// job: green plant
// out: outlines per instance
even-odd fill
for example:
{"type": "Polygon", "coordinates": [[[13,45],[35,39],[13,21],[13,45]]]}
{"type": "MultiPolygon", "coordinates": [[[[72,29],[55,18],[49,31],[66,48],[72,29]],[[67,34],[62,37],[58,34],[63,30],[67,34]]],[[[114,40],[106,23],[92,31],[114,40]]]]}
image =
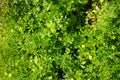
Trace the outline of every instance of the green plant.
{"type": "Polygon", "coordinates": [[[120,26],[119,15],[120,10],[119,5],[120,1],[111,1],[99,0],[95,1],[91,0],[69,0],[71,1],[63,0],[14,0],[7,5],[3,8],[2,8],[0,13],[2,14],[0,22],[1,23],[0,42],[0,79],[15,80],[13,79],[22,80],[20,79],[27,80],[63,80],[61,79],[70,80],[87,80],[85,79],[92,80],[116,80],[120,79],[119,70],[120,64],[119,60],[120,54],[120,39],[119,34],[120,36],[120,31],[119,24],[120,26]]]}

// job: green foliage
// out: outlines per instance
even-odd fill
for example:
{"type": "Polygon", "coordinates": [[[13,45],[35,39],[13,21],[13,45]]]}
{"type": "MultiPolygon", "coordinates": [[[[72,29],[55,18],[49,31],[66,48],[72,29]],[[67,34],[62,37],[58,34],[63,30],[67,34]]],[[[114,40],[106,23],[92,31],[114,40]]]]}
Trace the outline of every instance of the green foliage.
{"type": "Polygon", "coordinates": [[[119,6],[120,1],[114,0],[116,1],[98,0],[58,0],[13,0],[13,1],[6,3],[4,7],[0,8],[1,10],[0,15],[1,13],[0,22],[0,79],[3,80],[15,80],[13,79],[20,80],[60,80],[64,79],[67,80],[120,80],[120,61],[119,63],[120,57],[120,19],[119,21],[120,15],[119,16],[120,8],[120,4],[119,6]]]}

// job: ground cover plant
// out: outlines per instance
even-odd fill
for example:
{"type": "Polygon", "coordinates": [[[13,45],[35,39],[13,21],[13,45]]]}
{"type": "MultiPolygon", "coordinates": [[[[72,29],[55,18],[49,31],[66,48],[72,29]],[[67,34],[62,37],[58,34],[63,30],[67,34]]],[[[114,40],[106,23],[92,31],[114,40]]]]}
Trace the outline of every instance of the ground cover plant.
{"type": "Polygon", "coordinates": [[[0,80],[119,80],[120,78],[120,4],[119,0],[62,0],[10,0],[6,1],[2,0],[0,3],[0,61],[0,80]]]}

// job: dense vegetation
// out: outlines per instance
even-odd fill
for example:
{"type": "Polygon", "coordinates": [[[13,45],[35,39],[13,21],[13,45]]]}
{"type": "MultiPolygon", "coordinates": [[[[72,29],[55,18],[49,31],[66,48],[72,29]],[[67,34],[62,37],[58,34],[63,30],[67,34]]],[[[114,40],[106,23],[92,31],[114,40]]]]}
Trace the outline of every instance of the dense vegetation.
{"type": "Polygon", "coordinates": [[[0,80],[119,80],[120,78],[120,4],[120,0],[7,0],[9,1],[2,0],[0,3],[0,61],[0,80]]]}

